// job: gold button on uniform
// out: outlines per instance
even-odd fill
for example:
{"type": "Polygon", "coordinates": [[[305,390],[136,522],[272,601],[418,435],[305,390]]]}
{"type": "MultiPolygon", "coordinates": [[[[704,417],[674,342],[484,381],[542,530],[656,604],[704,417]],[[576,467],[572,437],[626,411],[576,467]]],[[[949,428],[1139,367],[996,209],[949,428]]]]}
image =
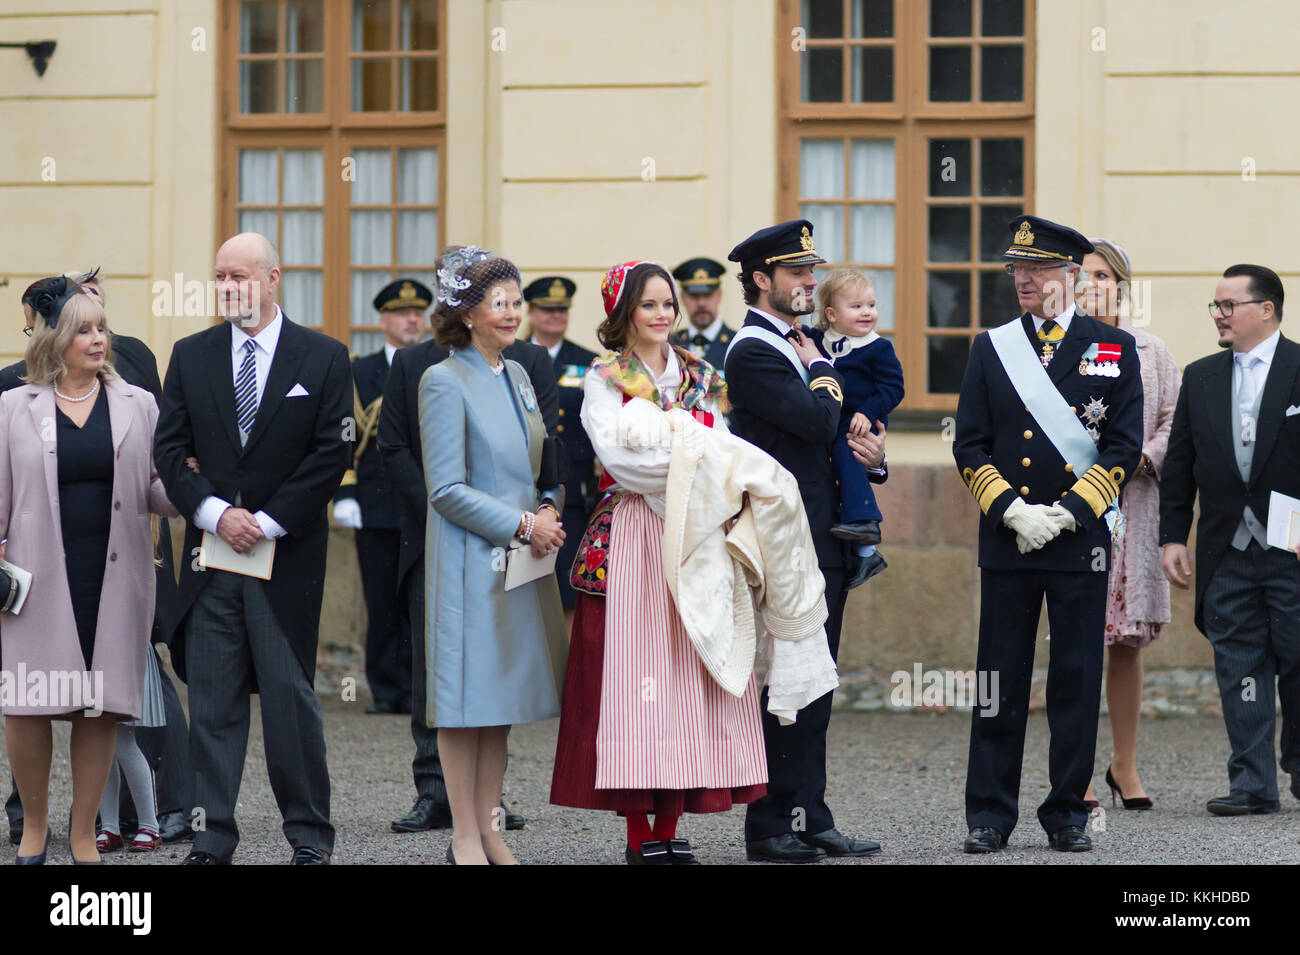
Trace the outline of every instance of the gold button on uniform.
{"type": "Polygon", "coordinates": [[[560,408],[559,410],[558,408],[558,413],[559,417],[563,417],[565,413],[564,409],[560,408]]]}
{"type": "Polygon", "coordinates": [[[1027,457],[1022,459],[1022,466],[1027,467],[1031,465],[1031,459],[1027,457]]]}
{"type": "Polygon", "coordinates": [[[1023,496],[1027,496],[1029,492],[1029,488],[1026,486],[1022,486],[1020,489],[1020,494],[1023,496]]]}
{"type": "Polygon", "coordinates": [[[1025,430],[1022,436],[1026,439],[1031,439],[1033,436],[1033,432],[1030,430],[1025,430]]]}
{"type": "Polygon", "coordinates": [[[1070,409],[1071,413],[1077,414],[1077,410],[1075,406],[1070,406],[1070,409]]]}
{"type": "Polygon", "coordinates": [[[557,433],[563,433],[564,431],[564,426],[562,425],[557,425],[557,433]]]}
{"type": "Polygon", "coordinates": [[[1071,473],[1073,472],[1073,467],[1071,463],[1066,463],[1064,467],[1065,471],[1071,473]]]}

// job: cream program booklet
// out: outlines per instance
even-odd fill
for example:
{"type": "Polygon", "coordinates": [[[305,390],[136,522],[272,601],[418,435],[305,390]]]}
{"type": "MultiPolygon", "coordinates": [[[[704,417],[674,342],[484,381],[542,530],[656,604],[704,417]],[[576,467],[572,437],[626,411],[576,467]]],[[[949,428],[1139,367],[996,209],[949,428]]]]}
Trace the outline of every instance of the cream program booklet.
{"type": "Polygon", "coordinates": [[[1300,500],[1274,491],[1270,494],[1267,539],[1269,546],[1293,550],[1300,545],[1300,500]]]}
{"type": "Polygon", "coordinates": [[[558,554],[555,550],[540,558],[533,557],[529,545],[512,546],[507,553],[505,590],[509,591],[554,571],[558,554]]]}
{"type": "Polygon", "coordinates": [[[216,534],[204,531],[199,556],[199,563],[202,568],[223,570],[266,580],[271,578],[276,541],[269,539],[260,540],[244,554],[239,554],[227,543],[216,534]]]}

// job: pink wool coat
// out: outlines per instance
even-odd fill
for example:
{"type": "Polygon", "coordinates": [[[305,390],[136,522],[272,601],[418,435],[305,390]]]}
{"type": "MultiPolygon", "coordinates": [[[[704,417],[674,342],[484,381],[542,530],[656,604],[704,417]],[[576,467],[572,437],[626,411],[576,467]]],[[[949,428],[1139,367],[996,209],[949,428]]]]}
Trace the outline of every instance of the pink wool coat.
{"type": "MultiPolygon", "coordinates": [[[[28,384],[0,395],[0,539],[8,537],[5,560],[33,573],[31,589],[20,614],[0,613],[0,663],[13,682],[22,663],[26,672],[84,672],[85,664],[78,639],[64,557],[59,510],[54,394],[52,386],[28,384]]],[[[103,698],[97,705],[106,712],[133,719],[140,718],[146,652],[155,604],[155,578],[149,513],[177,517],[153,466],[152,445],[158,410],[152,394],[113,377],[105,383],[114,452],[113,501],[108,548],[91,671],[102,673],[103,698]]],[[[83,707],[63,705],[5,706],[4,715],[62,716],[82,711],[83,707]]]]}

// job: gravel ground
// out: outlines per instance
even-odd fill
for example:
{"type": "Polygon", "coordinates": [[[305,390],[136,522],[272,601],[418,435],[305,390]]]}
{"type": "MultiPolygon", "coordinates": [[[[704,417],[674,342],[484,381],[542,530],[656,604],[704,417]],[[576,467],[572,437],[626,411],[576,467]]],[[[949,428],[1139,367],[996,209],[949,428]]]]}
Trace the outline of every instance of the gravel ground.
{"type": "MultiPolygon", "coordinates": [[[[966,856],[958,850],[964,834],[963,797],[969,718],[958,714],[835,713],[829,738],[830,802],[842,832],[878,840],[884,851],[872,860],[841,860],[829,864],[940,863],[986,865],[1033,863],[1080,865],[1115,863],[1300,864],[1300,803],[1287,791],[1288,776],[1279,774],[1283,811],[1273,816],[1213,818],[1203,809],[1206,799],[1226,793],[1227,742],[1221,719],[1206,715],[1145,722],[1141,741],[1143,782],[1157,805],[1150,813],[1107,808],[1093,823],[1094,852],[1066,855],[1049,851],[1033,812],[1047,789],[1047,721],[1042,713],[1030,714],[1022,789],[1023,817],[1006,850],[995,856],[966,856]]],[[[405,814],[414,798],[409,766],[413,750],[407,717],[364,715],[362,702],[345,703],[334,697],[322,700],[333,785],[332,812],[337,832],[335,864],[440,864],[449,836],[445,831],[400,836],[389,831],[388,822],[405,814]]],[[[529,819],[527,830],[506,835],[521,863],[623,864],[621,822],[615,815],[552,807],[547,800],[558,720],[519,727],[512,732],[505,803],[529,819]]],[[[286,862],[290,855],[266,776],[259,719],[256,706],[238,817],[243,836],[235,861],[241,864],[286,862]]],[[[704,863],[744,863],[741,808],[729,813],[685,818],[680,829],[704,863]]],[[[56,723],[52,794],[52,863],[67,863],[66,832],[58,821],[66,818],[70,797],[66,725],[56,723]]],[[[189,849],[186,843],[152,854],[113,854],[105,862],[121,865],[177,863],[189,849]]],[[[1110,740],[1108,723],[1102,718],[1095,783],[1102,795],[1110,740]]],[[[11,863],[16,850],[0,844],[0,864],[11,863]]]]}

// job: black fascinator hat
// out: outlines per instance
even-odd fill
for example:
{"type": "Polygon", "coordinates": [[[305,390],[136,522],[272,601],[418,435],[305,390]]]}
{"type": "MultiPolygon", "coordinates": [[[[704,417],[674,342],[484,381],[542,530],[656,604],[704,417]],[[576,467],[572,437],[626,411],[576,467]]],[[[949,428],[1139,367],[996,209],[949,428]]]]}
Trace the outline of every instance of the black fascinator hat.
{"type": "Polygon", "coordinates": [[[63,308],[72,297],[82,291],[82,286],[75,282],[70,281],[63,275],[51,279],[41,287],[33,291],[27,299],[27,303],[35,312],[41,316],[49,327],[55,328],[63,308]]]}

